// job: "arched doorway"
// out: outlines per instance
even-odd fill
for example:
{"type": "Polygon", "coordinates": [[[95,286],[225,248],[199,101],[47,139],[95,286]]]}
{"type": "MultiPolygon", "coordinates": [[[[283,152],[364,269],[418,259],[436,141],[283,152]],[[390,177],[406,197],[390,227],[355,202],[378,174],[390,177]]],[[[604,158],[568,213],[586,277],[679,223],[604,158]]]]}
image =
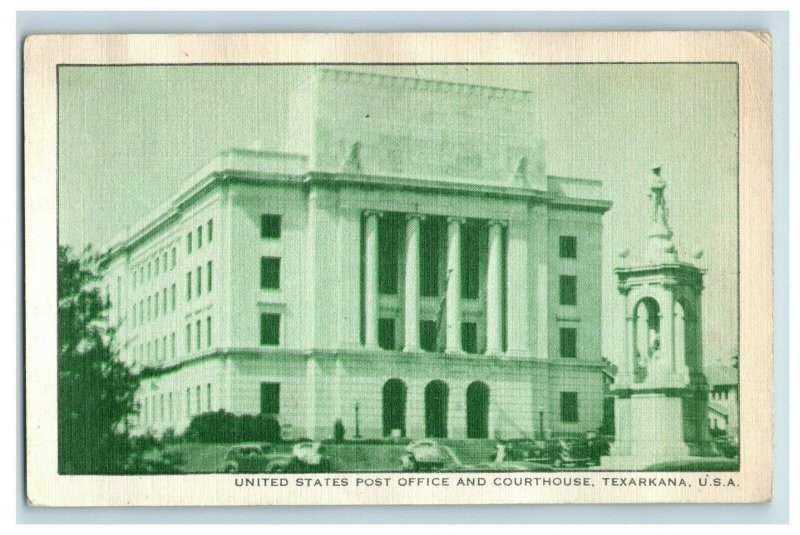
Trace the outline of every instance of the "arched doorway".
{"type": "Polygon", "coordinates": [[[644,297],[634,306],[633,313],[635,324],[634,338],[632,341],[634,353],[633,369],[635,382],[644,382],[652,361],[660,356],[661,346],[661,335],[660,308],[657,301],[651,297],[644,297]]]}
{"type": "Polygon", "coordinates": [[[466,393],[467,436],[467,438],[488,438],[489,434],[488,428],[489,418],[489,387],[484,383],[480,381],[475,381],[468,386],[466,393]]]}
{"type": "Polygon", "coordinates": [[[390,436],[393,430],[399,430],[401,436],[406,436],[406,410],[407,388],[403,381],[397,378],[386,381],[383,387],[383,436],[390,436]]]}
{"type": "Polygon", "coordinates": [[[425,389],[425,423],[426,437],[439,438],[447,438],[447,418],[449,390],[447,384],[440,380],[435,380],[428,383],[425,389]]]}

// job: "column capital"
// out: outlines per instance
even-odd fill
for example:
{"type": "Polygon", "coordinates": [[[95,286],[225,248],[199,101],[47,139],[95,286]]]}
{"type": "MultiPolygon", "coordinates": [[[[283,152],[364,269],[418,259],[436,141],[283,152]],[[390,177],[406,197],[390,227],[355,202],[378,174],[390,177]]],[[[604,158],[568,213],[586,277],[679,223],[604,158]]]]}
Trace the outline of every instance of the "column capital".
{"type": "Polygon", "coordinates": [[[464,225],[466,221],[466,218],[458,216],[448,216],[447,218],[447,222],[448,224],[453,223],[457,223],[460,225],[464,225]]]}
{"type": "Polygon", "coordinates": [[[427,215],[419,213],[405,213],[405,218],[407,221],[417,219],[415,220],[423,221],[428,217],[427,215]]]}
{"type": "Polygon", "coordinates": [[[487,225],[491,227],[492,226],[508,227],[508,220],[496,219],[491,219],[487,220],[487,225]]]}
{"type": "Polygon", "coordinates": [[[363,212],[365,217],[375,216],[380,217],[378,218],[383,217],[384,213],[385,212],[373,209],[368,209],[363,212]]]}

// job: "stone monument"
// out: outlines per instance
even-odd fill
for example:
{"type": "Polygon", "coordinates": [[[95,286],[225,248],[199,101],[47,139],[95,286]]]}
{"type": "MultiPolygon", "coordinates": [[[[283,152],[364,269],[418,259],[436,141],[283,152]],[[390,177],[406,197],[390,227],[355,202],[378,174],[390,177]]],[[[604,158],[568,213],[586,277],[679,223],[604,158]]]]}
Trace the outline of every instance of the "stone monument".
{"type": "Polygon", "coordinates": [[[603,459],[602,468],[638,470],[665,462],[685,459],[695,456],[717,455],[710,441],[707,420],[707,402],[708,386],[703,371],[701,320],[701,296],[704,270],[689,262],[680,260],[674,244],[665,194],[666,182],[661,176],[661,167],[653,168],[653,179],[650,185],[650,224],[644,256],[639,258],[625,254],[625,265],[615,268],[619,290],[625,302],[625,332],[623,354],[612,390],[615,398],[615,439],[608,457],[603,459]]]}

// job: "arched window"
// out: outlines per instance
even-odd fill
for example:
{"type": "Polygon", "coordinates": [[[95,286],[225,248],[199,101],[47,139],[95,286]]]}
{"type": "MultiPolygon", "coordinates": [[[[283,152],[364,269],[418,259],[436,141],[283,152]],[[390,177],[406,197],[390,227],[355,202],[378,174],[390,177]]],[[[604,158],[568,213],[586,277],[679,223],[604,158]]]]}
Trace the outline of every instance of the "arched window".
{"type": "Polygon", "coordinates": [[[446,383],[440,380],[436,380],[429,382],[425,389],[425,421],[426,437],[441,438],[446,438],[448,433],[448,424],[447,426],[449,389],[446,383]]]}
{"type": "Polygon", "coordinates": [[[489,418],[489,387],[484,383],[480,381],[475,381],[468,386],[466,393],[467,438],[488,438],[489,434],[488,428],[489,418]]]}
{"type": "Polygon", "coordinates": [[[398,430],[401,436],[406,436],[406,410],[407,388],[405,384],[402,380],[394,378],[387,381],[383,387],[383,436],[391,436],[394,430],[398,430]]]}

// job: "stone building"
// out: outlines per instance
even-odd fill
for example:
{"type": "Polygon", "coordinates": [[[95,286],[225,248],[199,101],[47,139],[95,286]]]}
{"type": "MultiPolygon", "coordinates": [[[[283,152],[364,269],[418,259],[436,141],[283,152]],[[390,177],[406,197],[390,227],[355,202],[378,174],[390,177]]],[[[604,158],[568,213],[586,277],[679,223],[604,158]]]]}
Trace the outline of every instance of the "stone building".
{"type": "Polygon", "coordinates": [[[602,214],[609,209],[599,181],[546,175],[543,147],[533,130],[531,92],[320,68],[290,98],[285,144],[274,151],[232,149],[217,156],[188,179],[179,193],[115,241],[106,259],[106,283],[121,356],[142,374],[137,432],[182,432],[196,414],[220,410],[241,414],[273,413],[298,436],[329,438],[338,419],[351,437],[357,422],[362,436],[507,437],[531,435],[542,426],[557,434],[598,429],[602,419],[603,369],[600,348],[602,214]]]}

